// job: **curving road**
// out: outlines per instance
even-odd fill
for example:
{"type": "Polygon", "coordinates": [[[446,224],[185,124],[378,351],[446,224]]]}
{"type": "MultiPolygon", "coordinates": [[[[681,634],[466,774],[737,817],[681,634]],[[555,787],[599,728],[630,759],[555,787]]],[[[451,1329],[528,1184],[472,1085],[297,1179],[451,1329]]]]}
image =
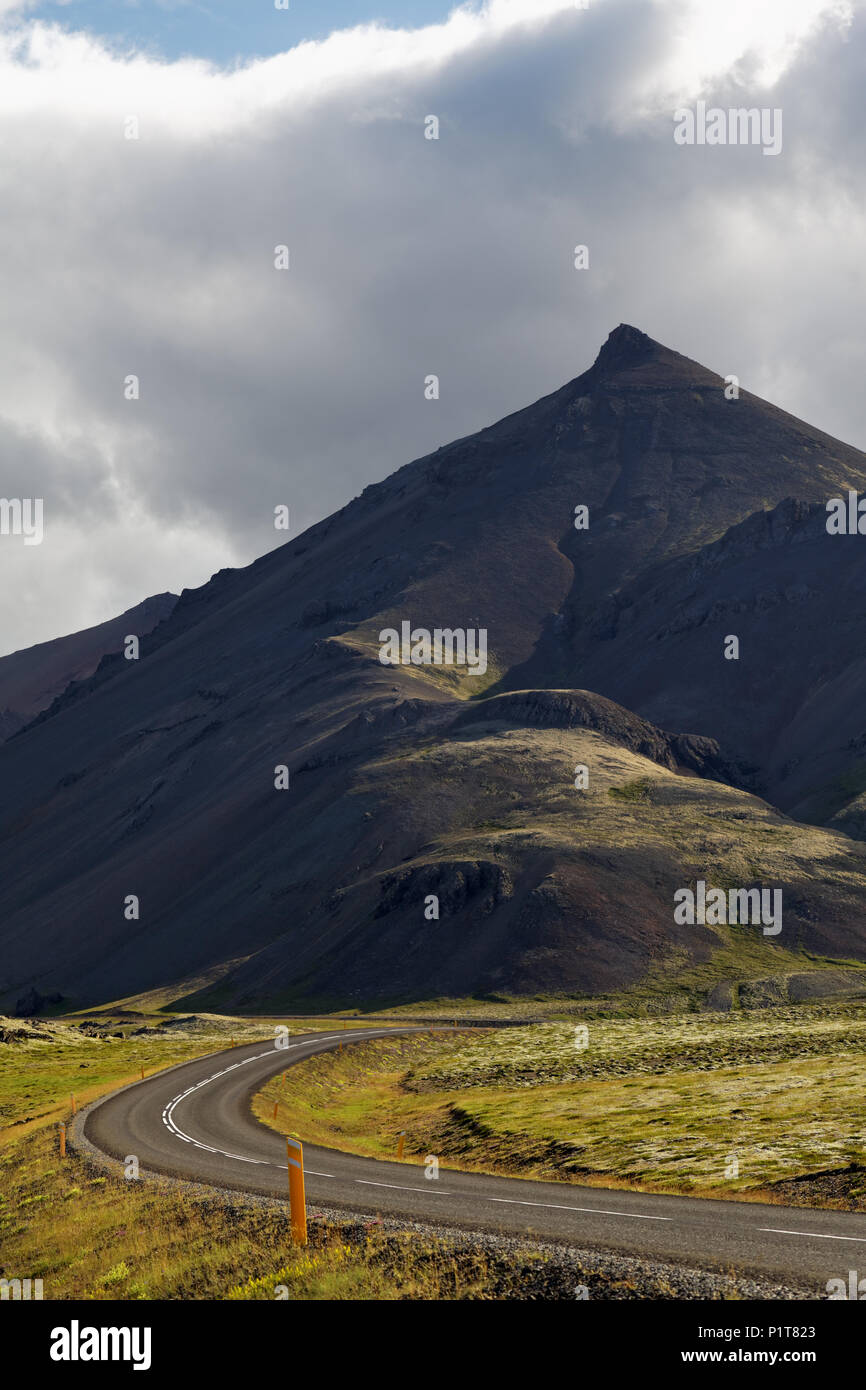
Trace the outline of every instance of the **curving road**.
{"type": "MultiPolygon", "coordinates": [[[[826,1282],[866,1265],[866,1214],[659,1195],[456,1172],[441,1166],[438,1181],[425,1181],[423,1164],[382,1161],[304,1145],[307,1203],[476,1230],[546,1239],[581,1247],[741,1274],[755,1274],[814,1291],[815,1298],[826,1298],[826,1282]]],[[[297,1036],[284,1051],[265,1041],[221,1052],[174,1067],[98,1101],[80,1119],[86,1139],[105,1154],[120,1160],[136,1154],[142,1169],[224,1188],[281,1197],[288,1195],[285,1139],[253,1118],[250,1099],[269,1077],[315,1054],[344,1043],[428,1029],[424,1028],[355,1029],[297,1036]]]]}

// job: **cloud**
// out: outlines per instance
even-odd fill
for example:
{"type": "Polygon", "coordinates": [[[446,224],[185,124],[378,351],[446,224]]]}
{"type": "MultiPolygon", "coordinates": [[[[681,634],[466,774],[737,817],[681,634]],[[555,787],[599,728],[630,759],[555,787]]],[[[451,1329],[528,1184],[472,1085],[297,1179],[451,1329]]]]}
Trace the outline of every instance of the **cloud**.
{"type": "Polygon", "coordinates": [[[1,536],[0,650],[10,650],[113,615],[150,593],[200,583],[221,566],[248,562],[276,543],[272,508],[288,503],[297,532],[396,467],[539,397],[585,368],[610,329],[624,319],[855,444],[866,445],[861,324],[864,320],[861,68],[866,44],[861,6],[806,0],[756,6],[732,0],[719,13],[697,0],[599,0],[582,9],[561,0],[496,0],[415,32],[366,25],[233,70],[113,52],[91,37],[13,16],[0,26],[0,198],[0,440],[3,496],[45,495],[45,542],[38,548],[1,536]],[[676,147],[673,108],[704,96],[721,104],[782,106],[784,154],[768,160],[755,148],[676,147]],[[590,245],[590,270],[574,271],[574,244],[590,245]],[[440,400],[424,400],[424,378],[440,375],[440,400]],[[290,246],[290,270],[274,269],[274,247],[290,246]],[[125,378],[140,378],[140,400],[124,399],[125,378]],[[440,140],[424,140],[424,120],[437,115],[440,140]],[[139,139],[124,138],[134,116],[139,139]]]}
{"type": "Polygon", "coordinates": [[[60,7],[74,3],[74,0],[0,0],[0,16],[7,16],[33,10],[44,7],[46,3],[60,7]]]}

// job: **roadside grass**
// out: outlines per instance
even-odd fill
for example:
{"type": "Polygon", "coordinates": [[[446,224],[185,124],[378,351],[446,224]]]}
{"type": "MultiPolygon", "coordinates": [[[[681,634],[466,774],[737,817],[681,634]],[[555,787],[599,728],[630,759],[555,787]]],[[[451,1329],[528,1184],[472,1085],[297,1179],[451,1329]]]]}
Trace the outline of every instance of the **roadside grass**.
{"type": "MultiPolygon", "coordinates": [[[[13,1141],[0,1152],[0,1278],[42,1279],[44,1300],[135,1301],[156,1299],[233,1301],[574,1300],[578,1281],[589,1287],[593,1298],[675,1297],[663,1271],[642,1273],[640,1278],[608,1269],[604,1260],[560,1263],[554,1251],[516,1243],[498,1251],[465,1237],[458,1243],[423,1232],[385,1230],[379,1223],[355,1218],[323,1220],[310,1213],[308,1246],[292,1245],[290,1215],[271,1204],[248,1203],[229,1195],[202,1196],[188,1187],[126,1179],[96,1170],[85,1157],[73,1151],[61,1162],[53,1129],[46,1125],[13,1141]]],[[[711,1296],[738,1298],[736,1290],[711,1296]]]]}
{"type": "MultiPolygon", "coordinates": [[[[391,1235],[351,1223],[311,1223],[308,1247],[292,1246],[288,1212],[189,1195],[188,1190],[98,1174],[80,1155],[71,1152],[61,1163],[52,1131],[44,1127],[9,1144],[0,1154],[0,1277],[42,1279],[45,1300],[253,1299],[326,1300],[465,1299],[509,1296],[509,1273],[484,1251],[455,1252],[434,1240],[391,1235]]],[[[521,1272],[519,1260],[510,1275],[517,1291],[521,1272]]]]}
{"type": "Polygon", "coordinates": [[[866,1143],[862,1123],[863,1082],[866,1075],[866,1005],[846,1002],[707,1016],[683,1015],[663,1020],[607,1020],[588,1024],[588,1047],[579,1047],[575,1026],[557,1023],[456,1036],[428,1034],[356,1045],[306,1061],[270,1081],[254,1100],[254,1113],[265,1123],[313,1142],[377,1157],[396,1158],[398,1135],[405,1130],[404,1160],[422,1165],[434,1154],[444,1170],[450,1167],[698,1195],[792,1201],[798,1194],[788,1186],[776,1197],[771,1185],[844,1172],[846,1181],[802,1186],[810,1204],[866,1208],[866,1143]]]}
{"type": "MultiPolygon", "coordinates": [[[[309,1244],[304,1250],[292,1245],[288,1211],[197,1194],[184,1186],[128,1180],[100,1170],[72,1148],[61,1161],[56,1122],[71,1117],[71,1091],[80,1106],[136,1077],[224,1047],[273,1034],[269,1021],[208,1017],[125,1019],[93,1013],[103,1036],[62,1020],[0,1019],[0,1112],[7,1126],[0,1134],[0,1278],[42,1279],[44,1297],[51,1300],[234,1299],[372,1300],[518,1297],[521,1262],[512,1269],[484,1251],[453,1251],[438,1242],[392,1234],[353,1223],[311,1222],[309,1244]]],[[[334,1024],[320,1019],[293,1031],[330,1030],[334,1024]]]]}

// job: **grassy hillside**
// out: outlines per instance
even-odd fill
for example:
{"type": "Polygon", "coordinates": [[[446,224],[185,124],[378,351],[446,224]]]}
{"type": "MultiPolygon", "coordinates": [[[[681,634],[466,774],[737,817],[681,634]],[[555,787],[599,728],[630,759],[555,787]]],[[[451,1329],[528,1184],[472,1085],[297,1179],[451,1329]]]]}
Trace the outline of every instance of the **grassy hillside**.
{"type": "MultiPolygon", "coordinates": [[[[584,996],[628,989],[697,1000],[725,982],[817,971],[863,955],[862,924],[866,911],[866,845],[831,831],[794,822],[746,790],[667,766],[634,748],[625,710],[621,729],[516,726],[479,708],[469,726],[462,714],[455,727],[396,740],[387,753],[344,770],[341,794],[319,804],[308,829],[311,855],[338,843],[346,825],[360,822],[356,883],[333,894],[303,940],[294,921],[278,941],[241,964],[218,992],[204,992],[188,1001],[195,1007],[244,1008],[256,994],[277,1007],[395,1006],[442,997],[465,997],[465,980],[476,980],[476,996],[584,996]],[[700,878],[720,888],[760,885],[783,889],[783,931],[771,938],[758,927],[683,926],[673,922],[674,892],[700,878]],[[426,922],[423,908],[430,893],[439,899],[439,919],[426,922]],[[588,768],[589,788],[574,788],[576,766],[588,768]],[[339,994],[327,989],[337,976],[345,983],[339,994]],[[381,971],[382,952],[390,954],[387,975],[381,971]]],[[[542,714],[556,714],[560,692],[531,692],[542,714]]],[[[597,721],[607,720],[609,702],[598,702],[597,721]]]]}

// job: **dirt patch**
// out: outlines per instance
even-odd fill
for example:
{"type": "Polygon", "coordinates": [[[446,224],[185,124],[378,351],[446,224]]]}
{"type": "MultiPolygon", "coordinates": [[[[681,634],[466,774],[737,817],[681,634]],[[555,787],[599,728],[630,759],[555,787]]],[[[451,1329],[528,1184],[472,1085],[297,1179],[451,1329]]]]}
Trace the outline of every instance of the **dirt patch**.
{"type": "Polygon", "coordinates": [[[866,1168],[852,1165],[846,1168],[822,1173],[805,1175],[769,1185],[759,1194],[792,1206],[827,1207],[841,1210],[860,1211],[866,1210],[866,1168]]]}

